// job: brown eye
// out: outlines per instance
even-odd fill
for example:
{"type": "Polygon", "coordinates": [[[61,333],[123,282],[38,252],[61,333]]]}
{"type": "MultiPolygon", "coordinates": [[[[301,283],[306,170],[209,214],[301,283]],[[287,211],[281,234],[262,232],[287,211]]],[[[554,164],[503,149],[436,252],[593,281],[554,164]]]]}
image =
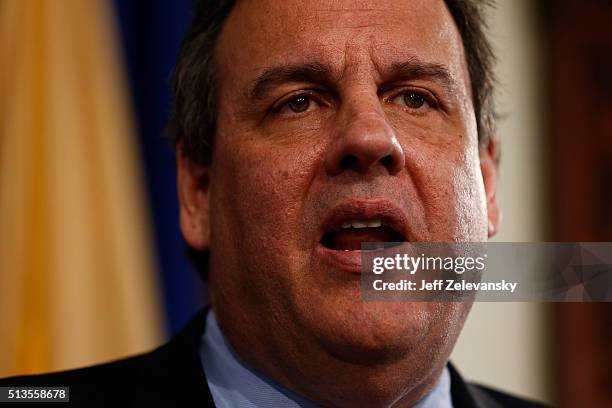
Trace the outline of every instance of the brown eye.
{"type": "Polygon", "coordinates": [[[309,97],[305,95],[300,95],[293,99],[288,102],[287,105],[293,112],[298,113],[305,112],[310,106],[311,101],[310,97],[309,97]]]}
{"type": "Polygon", "coordinates": [[[412,109],[418,109],[422,107],[426,102],[426,101],[425,97],[415,92],[408,92],[403,95],[404,102],[406,106],[412,109]]]}

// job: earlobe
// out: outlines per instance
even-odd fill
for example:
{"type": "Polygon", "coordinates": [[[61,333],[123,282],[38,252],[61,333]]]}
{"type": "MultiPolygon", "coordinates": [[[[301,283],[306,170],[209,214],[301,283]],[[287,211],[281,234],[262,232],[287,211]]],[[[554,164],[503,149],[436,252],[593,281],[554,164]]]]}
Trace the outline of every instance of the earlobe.
{"type": "Polygon", "coordinates": [[[195,162],[183,154],[181,146],[178,146],[176,155],[177,165],[177,183],[179,199],[180,213],[180,225],[181,231],[185,240],[189,246],[197,250],[205,250],[209,248],[210,242],[209,190],[210,175],[209,172],[209,166],[195,162]]]}
{"type": "Polygon", "coordinates": [[[493,136],[489,140],[486,146],[480,149],[480,162],[486,196],[488,220],[488,237],[491,238],[497,233],[501,219],[501,212],[497,200],[497,162],[498,142],[497,137],[493,136]]]}

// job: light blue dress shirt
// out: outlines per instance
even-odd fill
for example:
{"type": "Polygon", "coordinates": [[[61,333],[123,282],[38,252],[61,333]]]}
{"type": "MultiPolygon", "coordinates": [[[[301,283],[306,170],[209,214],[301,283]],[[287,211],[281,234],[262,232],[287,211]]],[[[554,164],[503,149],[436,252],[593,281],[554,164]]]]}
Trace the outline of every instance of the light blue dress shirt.
{"type": "MultiPolygon", "coordinates": [[[[215,315],[211,308],[207,316],[206,327],[201,342],[200,355],[210,391],[216,406],[220,408],[258,408],[267,407],[290,408],[314,408],[320,406],[286,389],[279,384],[257,372],[246,364],[235,352],[222,333],[217,323],[215,315]]],[[[452,404],[450,388],[450,374],[446,367],[435,387],[413,408],[452,408],[452,404]]]]}

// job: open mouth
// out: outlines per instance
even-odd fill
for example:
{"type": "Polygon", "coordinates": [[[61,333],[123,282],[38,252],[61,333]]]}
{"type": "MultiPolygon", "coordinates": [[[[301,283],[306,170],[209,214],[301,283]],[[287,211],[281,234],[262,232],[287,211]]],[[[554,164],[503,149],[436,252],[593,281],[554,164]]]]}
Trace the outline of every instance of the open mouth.
{"type": "Polygon", "coordinates": [[[400,243],[406,241],[406,237],[391,226],[393,224],[384,218],[372,218],[370,219],[347,219],[338,221],[337,225],[332,227],[323,236],[320,242],[326,248],[337,251],[361,251],[363,243],[368,243],[367,250],[376,250],[391,246],[389,243],[400,243]]]}

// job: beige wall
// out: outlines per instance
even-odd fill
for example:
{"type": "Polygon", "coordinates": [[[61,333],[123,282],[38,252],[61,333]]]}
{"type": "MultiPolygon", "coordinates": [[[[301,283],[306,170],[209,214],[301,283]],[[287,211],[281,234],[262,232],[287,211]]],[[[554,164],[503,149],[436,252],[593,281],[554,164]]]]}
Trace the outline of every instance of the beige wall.
{"type": "MultiPolygon", "coordinates": [[[[497,10],[490,15],[490,30],[499,59],[497,74],[501,85],[497,97],[498,109],[503,117],[499,124],[499,132],[502,143],[502,158],[499,183],[499,198],[503,212],[502,228],[494,241],[541,241],[546,239],[544,180],[545,176],[545,148],[543,141],[542,105],[539,48],[539,34],[532,0],[499,0],[497,10]]],[[[464,375],[471,380],[519,394],[551,402],[548,367],[550,343],[546,305],[531,303],[476,303],[451,358],[464,375]]]]}

